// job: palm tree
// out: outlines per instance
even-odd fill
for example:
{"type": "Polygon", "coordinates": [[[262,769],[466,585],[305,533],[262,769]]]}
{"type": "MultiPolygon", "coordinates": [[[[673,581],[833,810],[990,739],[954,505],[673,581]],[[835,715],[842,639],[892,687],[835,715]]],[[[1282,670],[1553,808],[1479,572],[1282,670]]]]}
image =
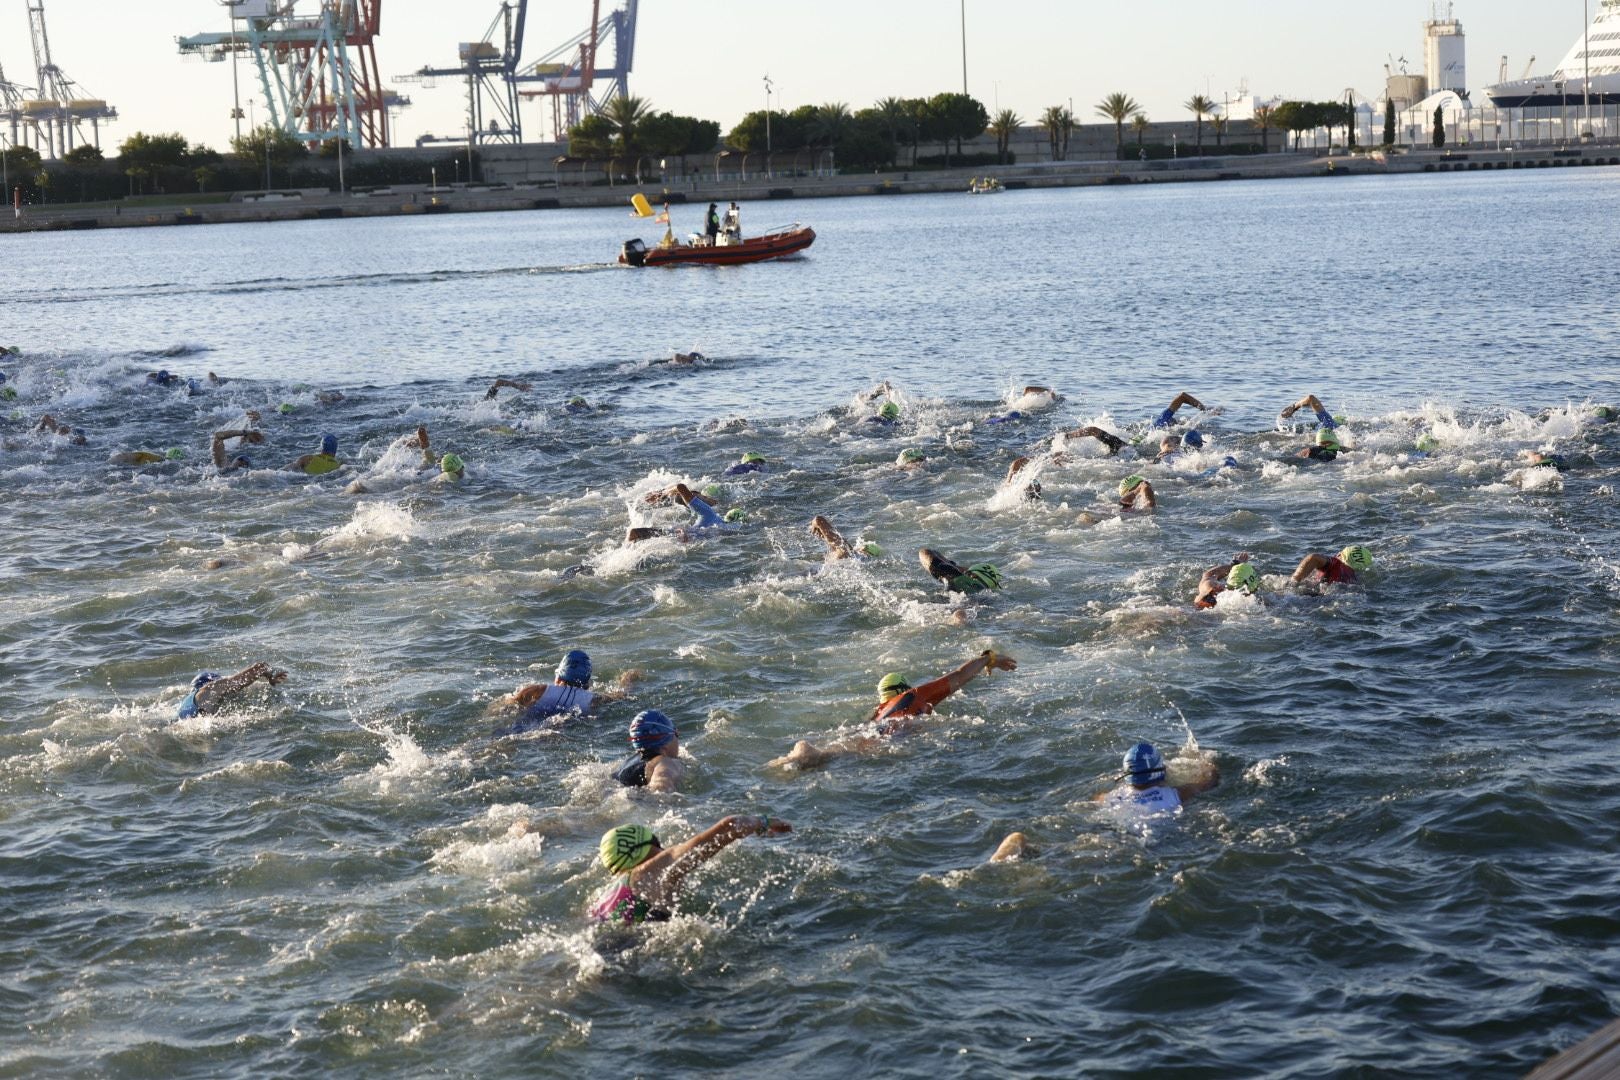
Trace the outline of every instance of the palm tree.
{"type": "Polygon", "coordinates": [[[1040,123],[1048,135],[1050,159],[1054,161],[1063,161],[1061,141],[1064,107],[1055,105],[1047,108],[1043,113],[1040,119],[1040,123]]]}
{"type": "Polygon", "coordinates": [[[1223,137],[1228,125],[1229,120],[1227,116],[1223,114],[1217,114],[1212,116],[1211,121],[1212,127],[1215,133],[1217,147],[1223,146],[1223,137]]]}
{"type": "Polygon", "coordinates": [[[837,144],[848,132],[853,117],[847,103],[827,103],[815,108],[810,118],[807,133],[811,142],[816,145],[831,147],[837,144]]]}
{"type": "Polygon", "coordinates": [[[1253,111],[1253,123],[1260,129],[1262,136],[1262,152],[1269,152],[1268,139],[1267,134],[1273,123],[1274,115],[1274,107],[1269,105],[1257,105],[1253,111]]]}
{"type": "Polygon", "coordinates": [[[1141,106],[1126,94],[1115,92],[1104,99],[1094,108],[1098,114],[1114,121],[1116,125],[1117,156],[1122,156],[1124,143],[1123,136],[1124,123],[1134,114],[1141,111],[1141,106]]]}
{"type": "Polygon", "coordinates": [[[1196,136],[1196,143],[1199,156],[1201,156],[1202,138],[1202,123],[1205,115],[1211,114],[1215,108],[1215,103],[1204,95],[1196,94],[1183,105],[1187,110],[1194,112],[1197,119],[1196,136]]]}
{"type": "Polygon", "coordinates": [[[883,125],[892,144],[898,148],[901,144],[900,132],[906,129],[910,122],[910,112],[904,99],[891,96],[878,101],[874,107],[879,120],[883,125]]]}
{"type": "Polygon", "coordinates": [[[1139,112],[1134,115],[1131,122],[1133,130],[1136,136],[1136,141],[1139,151],[1143,149],[1144,136],[1150,126],[1150,122],[1144,113],[1139,112]]]}
{"type": "Polygon", "coordinates": [[[998,112],[991,122],[988,130],[997,138],[999,164],[1005,164],[1011,139],[1021,125],[1022,121],[1013,110],[1005,109],[998,112]]]}

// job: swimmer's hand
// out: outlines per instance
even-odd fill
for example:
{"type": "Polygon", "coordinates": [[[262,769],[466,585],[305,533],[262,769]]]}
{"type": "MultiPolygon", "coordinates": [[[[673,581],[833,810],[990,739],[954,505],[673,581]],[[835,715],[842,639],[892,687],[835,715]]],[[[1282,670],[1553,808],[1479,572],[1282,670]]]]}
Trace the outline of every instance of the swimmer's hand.
{"type": "Polygon", "coordinates": [[[752,832],[757,835],[775,834],[779,835],[788,833],[792,831],[791,823],[778,819],[773,819],[766,815],[762,817],[751,817],[742,820],[738,823],[750,827],[752,832]]]}

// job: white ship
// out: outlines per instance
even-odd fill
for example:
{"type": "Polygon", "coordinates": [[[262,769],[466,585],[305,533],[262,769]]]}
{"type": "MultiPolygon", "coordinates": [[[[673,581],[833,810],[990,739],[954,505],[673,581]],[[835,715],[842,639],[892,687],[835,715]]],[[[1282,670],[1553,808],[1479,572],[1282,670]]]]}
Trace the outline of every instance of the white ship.
{"type": "Polygon", "coordinates": [[[1495,106],[1501,108],[1559,108],[1584,102],[1589,92],[1592,104],[1620,104],[1620,0],[1597,0],[1597,13],[1586,31],[1551,75],[1527,78],[1487,87],[1484,92],[1495,106]]]}

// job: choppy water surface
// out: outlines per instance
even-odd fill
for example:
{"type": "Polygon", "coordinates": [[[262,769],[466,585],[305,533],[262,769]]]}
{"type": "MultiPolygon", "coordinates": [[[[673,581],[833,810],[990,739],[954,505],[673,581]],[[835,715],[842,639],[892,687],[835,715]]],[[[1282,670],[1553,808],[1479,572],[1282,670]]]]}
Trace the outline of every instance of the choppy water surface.
{"type": "Polygon", "coordinates": [[[1618,426],[1593,421],[1592,403],[1617,403],[1612,244],[1620,171],[826,201],[747,207],[753,226],[803,216],[822,236],[807,258],[754,268],[633,272],[604,265],[637,227],[616,210],[10,237],[0,316],[14,401],[3,403],[0,703],[4,817],[0,1076],[761,1075],[1514,1076],[1620,1009],[1615,757],[1618,426]],[[732,812],[767,812],[796,824],[790,838],[737,844],[694,880],[678,918],[628,940],[592,932],[580,915],[605,880],[593,857],[602,830],[630,819],[680,839],[732,812]],[[856,729],[885,670],[936,676],[990,645],[1022,663],[951,698],[930,732],[808,774],[763,768],[797,739],[856,729]],[[1082,422],[1130,431],[1184,388],[1214,407],[1207,448],[1168,467],[1105,458],[1091,441],[1037,464],[1044,502],[997,491],[1008,462],[1082,422]],[[1090,804],[1137,738],[1218,763],[1224,782],[1151,839],[1121,828],[1090,804]],[[591,650],[601,677],[641,671],[632,697],[590,720],[496,740],[486,706],[576,645],[591,650]],[[1303,554],[1353,542],[1377,553],[1365,590],[1190,608],[1200,570],[1246,548],[1276,586],[1303,554]],[[622,547],[625,525],[680,522],[639,496],[674,479],[707,482],[748,449],[771,459],[769,474],[725,484],[750,521],[725,539],[622,547]],[[675,717],[694,771],[680,796],[629,795],[606,781],[631,714],[653,706],[675,717]],[[261,659],[293,671],[286,688],[219,717],[173,719],[191,674],[261,659]],[[1002,567],[1008,587],[958,624],[910,554],[922,544],[1002,567]],[[1354,454],[1306,469],[1281,459],[1309,435],[1275,430],[1277,408],[1313,390],[1344,416],[1354,454]],[[426,482],[392,440],[420,424],[470,463],[463,489],[426,482]],[[259,409],[268,438],[248,475],[216,476],[206,438],[259,409]],[[825,570],[804,524],[817,511],[889,555],[825,570]],[[1159,487],[1157,516],[1080,524],[1131,470],[1159,487]],[[322,482],[276,470],[334,431],[349,470],[322,482]],[[1057,386],[1066,400],[1018,425],[984,426],[1029,381],[1057,386]],[[888,377],[906,411],[895,430],[865,426],[856,394],[888,377]],[[196,396],[144,385],[158,367],[231,380],[196,396]],[[1014,865],[985,862],[1010,830],[1028,833],[1039,857],[1014,865]],[[140,468],[108,464],[115,451],[177,447],[184,461],[140,468]],[[83,448],[29,430],[46,412],[89,431],[83,448]],[[532,392],[482,398],[494,375],[533,379],[532,392]],[[1566,454],[1568,472],[1521,467],[1530,448],[1566,454]],[[658,362],[693,347],[710,359],[682,369],[658,362]],[[905,446],[929,455],[915,473],[893,467],[905,446]]]}

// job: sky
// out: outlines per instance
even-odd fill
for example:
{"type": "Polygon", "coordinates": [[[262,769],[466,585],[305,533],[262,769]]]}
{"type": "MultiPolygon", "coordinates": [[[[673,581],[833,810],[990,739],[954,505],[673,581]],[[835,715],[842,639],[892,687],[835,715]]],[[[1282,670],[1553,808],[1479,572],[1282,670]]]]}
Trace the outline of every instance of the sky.
{"type": "MultiPolygon", "coordinates": [[[[728,131],[745,113],[766,107],[764,76],[774,83],[773,109],[842,102],[857,110],[887,96],[917,97],[962,89],[962,11],[966,9],[967,89],[993,112],[1008,107],[1031,123],[1049,106],[1071,104],[1081,123],[1102,123],[1093,106],[1110,92],[1128,92],[1159,122],[1190,118],[1181,103],[1197,92],[1219,101],[1227,94],[1339,100],[1347,87],[1368,101],[1381,96],[1386,61],[1404,55],[1413,74],[1423,72],[1423,24],[1434,7],[1461,20],[1468,40],[1468,83],[1476,90],[1497,80],[1501,56],[1508,55],[1509,78],[1519,78],[1533,53],[1538,73],[1549,73],[1584,29],[1581,0],[1460,0],[1368,0],[1343,6],[1303,0],[1159,0],[1155,3],[1077,0],[642,0],[630,90],[660,109],[717,121],[728,131]]],[[[178,55],[176,37],[227,27],[218,0],[44,0],[54,61],[68,76],[118,109],[121,117],[102,136],[108,150],[132,132],[180,132],[193,141],[224,149],[233,131],[231,66],[178,55]]],[[[458,42],[480,39],[497,14],[500,0],[384,0],[376,49],[385,84],[424,65],[454,66],[458,42]]],[[[424,132],[454,136],[465,132],[464,83],[440,78],[436,88],[398,86],[414,103],[398,115],[395,144],[408,144],[424,132]]],[[[585,28],[592,0],[530,0],[524,58],[534,59],[585,28]]],[[[14,83],[35,82],[24,0],[0,0],[0,67],[14,83]]],[[[534,102],[522,107],[526,140],[550,139],[549,108],[534,102]]],[[[240,68],[244,110],[254,84],[251,65],[240,68]]],[[[319,0],[299,0],[299,10],[316,10],[319,0]]],[[[604,14],[624,0],[600,0],[604,14]]]]}

